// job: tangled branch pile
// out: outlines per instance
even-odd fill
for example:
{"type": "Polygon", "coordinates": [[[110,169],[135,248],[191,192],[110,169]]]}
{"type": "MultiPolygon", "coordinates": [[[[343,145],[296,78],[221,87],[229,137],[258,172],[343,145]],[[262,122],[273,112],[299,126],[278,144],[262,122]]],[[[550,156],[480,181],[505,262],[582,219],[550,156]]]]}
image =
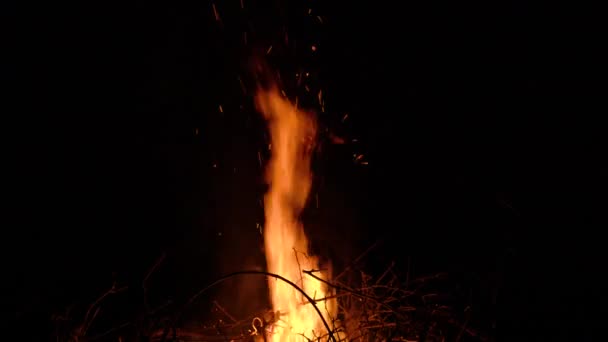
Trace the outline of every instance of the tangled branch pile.
{"type": "MultiPolygon", "coordinates": [[[[404,279],[400,279],[395,271],[394,262],[384,272],[375,276],[362,270],[355,261],[331,281],[324,281],[316,275],[317,270],[302,270],[305,276],[313,277],[326,283],[332,291],[328,298],[311,298],[317,307],[322,307],[328,299],[336,299],[338,303],[338,314],[328,324],[331,330],[314,338],[315,342],[328,341],[439,341],[486,341],[489,339],[470,327],[471,308],[449,294],[450,277],[444,273],[410,279],[409,271],[404,279]]],[[[132,338],[141,341],[265,341],[276,325],[283,324],[280,313],[269,310],[253,314],[248,317],[238,318],[229,312],[217,301],[213,301],[212,318],[206,324],[185,328],[179,314],[183,308],[172,304],[148,311],[148,316],[137,320],[122,323],[103,333],[91,336],[87,333],[95,318],[103,299],[112,294],[120,292],[113,287],[87,309],[85,319],[68,330],[57,329],[57,341],[128,341],[132,338]]],[[[194,295],[185,305],[191,304],[209,288],[222,282],[226,276],[194,295]]],[[[65,325],[66,317],[56,316],[55,323],[65,325]]],[[[281,277],[262,272],[238,272],[232,275],[250,273],[281,277]]],[[[312,305],[309,301],[301,305],[312,305]]],[[[303,337],[302,341],[311,339],[303,337]]]]}

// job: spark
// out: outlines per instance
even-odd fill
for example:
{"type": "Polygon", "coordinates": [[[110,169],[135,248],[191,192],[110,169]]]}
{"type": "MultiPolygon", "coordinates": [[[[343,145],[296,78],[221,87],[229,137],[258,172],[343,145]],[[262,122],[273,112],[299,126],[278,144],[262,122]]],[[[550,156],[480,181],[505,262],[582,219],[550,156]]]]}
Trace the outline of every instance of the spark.
{"type": "Polygon", "coordinates": [[[367,165],[367,161],[365,161],[363,160],[364,156],[363,154],[358,154],[360,155],[355,154],[353,155],[355,159],[354,158],[355,163],[358,163],[363,165],[367,165]]]}
{"type": "Polygon", "coordinates": [[[363,160],[364,156],[363,154],[357,155],[355,153],[355,163],[357,163],[361,165],[368,165],[368,161],[363,160]]]}
{"type": "Polygon", "coordinates": [[[330,138],[332,143],[340,145],[343,144],[345,144],[345,140],[342,138],[330,133],[330,138]]]}
{"type": "Polygon", "coordinates": [[[222,113],[223,113],[223,109],[222,105],[219,105],[219,112],[222,113]]]}
{"type": "Polygon", "coordinates": [[[271,44],[270,47],[267,49],[266,54],[270,54],[270,53],[272,50],[273,46],[271,44]]]}
{"type": "Polygon", "coordinates": [[[321,24],[323,24],[323,21],[321,16],[317,16],[316,18],[318,19],[321,24]]]}
{"type": "Polygon", "coordinates": [[[317,48],[314,44],[313,46],[312,44],[311,49],[313,52],[317,50],[317,48]]]}
{"type": "Polygon", "coordinates": [[[195,135],[198,135],[199,133],[199,129],[197,128],[195,128],[195,135]]]}
{"type": "Polygon", "coordinates": [[[262,160],[261,153],[259,150],[257,154],[258,156],[258,160],[261,167],[262,165],[262,160]]]}
{"type": "Polygon", "coordinates": [[[247,93],[246,88],[243,81],[242,80],[240,76],[237,76],[237,78],[239,82],[241,89],[244,95],[245,94],[247,93]]]}
{"type": "Polygon", "coordinates": [[[342,122],[344,122],[348,119],[349,115],[347,114],[345,114],[342,119],[342,122]]]}
{"type": "Polygon", "coordinates": [[[244,9],[244,1],[242,0],[240,0],[240,5],[241,9],[244,9]]]}
{"type": "Polygon", "coordinates": [[[309,8],[308,11],[309,16],[312,12],[312,8],[309,8]]]}

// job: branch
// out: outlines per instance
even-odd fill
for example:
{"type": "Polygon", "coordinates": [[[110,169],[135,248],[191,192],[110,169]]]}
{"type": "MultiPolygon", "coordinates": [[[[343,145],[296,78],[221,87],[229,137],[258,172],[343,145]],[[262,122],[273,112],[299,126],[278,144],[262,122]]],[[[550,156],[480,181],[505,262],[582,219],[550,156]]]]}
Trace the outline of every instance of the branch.
{"type": "Polygon", "coordinates": [[[378,300],[376,297],[368,295],[362,294],[356,291],[327,281],[313,274],[316,270],[304,270],[303,273],[307,274],[319,281],[326,284],[331,287],[335,288],[336,290],[343,291],[350,293],[358,297],[371,300],[389,310],[400,318],[404,318],[402,315],[395,311],[388,305],[378,300]]]}
{"type": "Polygon", "coordinates": [[[335,278],[336,282],[339,279],[350,270],[362,259],[373,250],[379,246],[383,241],[384,240],[377,240],[374,244],[369,247],[360,255],[355,259],[337,276],[335,278]]]}
{"type": "Polygon", "coordinates": [[[85,316],[81,325],[78,329],[78,336],[84,336],[90,327],[99,312],[100,308],[98,306],[100,302],[108,296],[112,294],[119,293],[128,289],[126,286],[121,288],[116,288],[115,282],[110,289],[105,292],[90,305],[86,312],[85,316]],[[91,313],[94,308],[96,309],[91,317],[91,313]]]}
{"type": "MultiPolygon", "coordinates": [[[[219,278],[199,291],[187,301],[181,311],[177,313],[176,321],[180,319],[184,308],[190,305],[205,292],[228,279],[238,276],[245,275],[261,275],[276,278],[290,285],[305,297],[313,306],[329,334],[331,341],[337,342],[329,325],[323,316],[323,315],[317,306],[315,300],[308,295],[304,290],[289,280],[277,274],[264,271],[249,270],[247,271],[238,271],[223,276],[219,278]]],[[[168,331],[166,329],[165,336],[168,331]]]]}
{"type": "Polygon", "coordinates": [[[166,256],[167,255],[163,252],[161,255],[154,264],[148,271],[142,282],[142,286],[144,302],[144,306],[147,311],[149,308],[147,292],[148,292],[147,283],[149,279],[151,276],[164,260],[166,256]]]}

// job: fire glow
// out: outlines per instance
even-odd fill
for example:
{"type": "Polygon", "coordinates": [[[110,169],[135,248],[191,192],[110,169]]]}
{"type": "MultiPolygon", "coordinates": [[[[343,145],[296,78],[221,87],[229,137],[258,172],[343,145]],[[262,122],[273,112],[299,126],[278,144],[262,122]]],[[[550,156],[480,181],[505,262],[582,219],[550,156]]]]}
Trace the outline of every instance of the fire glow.
{"type": "MultiPolygon", "coordinates": [[[[266,179],[269,184],[269,189],[264,198],[265,215],[264,240],[268,271],[284,277],[296,284],[314,299],[326,298],[328,294],[324,283],[308,275],[302,274],[303,270],[319,270],[319,263],[317,258],[308,254],[308,242],[299,216],[306,205],[312,182],[310,167],[311,155],[314,148],[316,131],[316,123],[312,115],[299,110],[280,94],[282,93],[274,87],[268,90],[260,89],[256,96],[256,105],[267,121],[271,138],[271,156],[266,171],[266,179]]],[[[282,342],[304,340],[316,340],[326,333],[323,321],[313,306],[289,284],[270,278],[268,283],[275,320],[269,337],[276,342],[282,342]]],[[[335,300],[325,299],[318,305],[326,321],[330,321],[335,315],[336,305],[335,300]]],[[[327,269],[316,274],[322,279],[328,279],[331,272],[327,269]]]]}

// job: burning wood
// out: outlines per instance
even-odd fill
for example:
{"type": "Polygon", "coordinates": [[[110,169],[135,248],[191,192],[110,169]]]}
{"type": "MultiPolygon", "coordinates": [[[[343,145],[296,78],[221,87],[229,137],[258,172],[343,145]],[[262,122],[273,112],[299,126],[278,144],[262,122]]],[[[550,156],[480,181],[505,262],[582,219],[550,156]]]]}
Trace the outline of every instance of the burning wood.
{"type": "MultiPolygon", "coordinates": [[[[316,138],[316,124],[312,115],[300,110],[290,103],[278,88],[271,83],[270,88],[259,88],[256,98],[257,109],[265,116],[269,127],[271,156],[265,172],[270,187],[264,198],[265,210],[264,240],[268,271],[241,271],[224,276],[201,290],[180,307],[170,304],[151,310],[146,299],[149,277],[158,267],[163,257],[153,266],[143,280],[144,303],[147,326],[139,323],[141,319],[122,323],[108,331],[90,337],[89,330],[100,311],[99,303],[107,294],[92,304],[85,316],[84,322],[72,329],[67,340],[103,340],[107,337],[122,339],[122,331],[135,327],[138,338],[144,336],[151,341],[248,341],[271,340],[275,342],[310,341],[429,341],[460,340],[467,337],[477,341],[486,339],[468,327],[470,308],[461,313],[455,312],[446,297],[433,290],[432,284],[446,280],[443,275],[411,279],[409,273],[405,280],[399,279],[394,271],[394,263],[379,275],[372,276],[361,269],[362,260],[380,245],[374,244],[333,279],[329,265],[320,265],[318,259],[308,252],[309,243],[299,217],[307,202],[312,180],[310,161],[316,138]],[[208,324],[192,328],[182,327],[182,311],[203,295],[207,290],[229,278],[243,274],[267,276],[272,309],[242,318],[229,312],[217,301],[213,301],[213,310],[217,317],[208,324]],[[171,315],[167,314],[172,309],[176,312],[171,315]]],[[[114,286],[108,293],[117,293],[114,286]]]]}
{"type": "MultiPolygon", "coordinates": [[[[315,275],[315,270],[302,270],[303,274],[307,275],[324,283],[329,287],[331,295],[314,300],[316,307],[324,307],[327,302],[336,303],[336,316],[329,321],[330,331],[325,330],[312,338],[297,335],[301,340],[318,342],[335,340],[340,341],[485,341],[489,339],[468,326],[471,310],[468,306],[459,314],[450,303],[453,298],[436,292],[437,285],[446,285],[448,278],[446,274],[437,274],[415,278],[408,281],[409,285],[405,285],[405,281],[397,277],[391,264],[381,275],[375,276],[366,273],[357,265],[352,265],[341,274],[341,278],[349,280],[341,281],[336,278],[330,281],[323,280],[315,275]]],[[[176,331],[176,336],[185,341],[215,341],[219,339],[252,341],[265,340],[278,330],[284,331],[286,326],[281,313],[271,310],[261,312],[243,319],[237,320],[216,303],[217,318],[201,329],[176,331]]],[[[299,302],[298,305],[312,307],[311,302],[299,302]]],[[[155,340],[160,341],[158,332],[155,340]]]]}
{"type": "MultiPolygon", "coordinates": [[[[297,303],[292,304],[299,309],[307,308],[321,318],[311,302],[318,308],[325,309],[330,302],[335,304],[335,316],[328,316],[329,332],[324,326],[315,337],[297,335],[288,338],[319,342],[329,341],[333,338],[337,341],[486,341],[487,337],[473,329],[470,319],[472,310],[467,306],[458,310],[452,298],[446,295],[445,287],[450,284],[447,273],[412,278],[409,273],[401,280],[395,272],[395,264],[391,264],[386,270],[378,275],[367,273],[364,268],[365,256],[370,254],[370,248],[330,281],[318,276],[318,272],[302,268],[302,274],[327,286],[326,295],[303,300],[296,295],[297,303]]],[[[145,316],[127,322],[117,322],[115,326],[105,331],[96,330],[96,314],[104,310],[102,300],[110,294],[125,293],[122,289],[118,292],[115,285],[89,306],[83,321],[73,317],[57,316],[55,322],[60,327],[74,320],[77,324],[57,337],[57,341],[127,341],[144,339],[155,342],[178,341],[244,341],[254,342],[271,339],[280,332],[285,332],[289,327],[286,322],[291,313],[285,310],[267,310],[242,317],[227,311],[219,301],[212,301],[212,317],[203,324],[186,327],[180,318],[184,309],[199,299],[211,288],[234,276],[249,274],[256,274],[269,277],[273,281],[287,282],[285,278],[262,271],[241,271],[222,277],[194,295],[184,304],[168,303],[146,311],[145,316]],[[149,324],[141,325],[142,320],[149,324]]]]}
{"type": "Polygon", "coordinates": [[[379,246],[374,244],[333,279],[329,265],[320,265],[318,259],[309,253],[309,243],[299,217],[307,202],[312,180],[310,161],[316,138],[316,123],[312,115],[296,108],[274,84],[266,82],[266,88],[259,88],[256,97],[257,108],[266,118],[269,127],[271,157],[267,165],[266,172],[269,189],[264,198],[265,210],[264,240],[268,271],[241,271],[224,276],[201,290],[180,306],[171,303],[154,309],[150,308],[147,301],[148,280],[164,258],[160,259],[150,270],[143,280],[144,305],[147,324],[141,325],[141,317],[131,322],[122,322],[110,330],[91,336],[90,329],[99,311],[99,302],[108,295],[120,292],[114,287],[91,305],[83,321],[70,331],[68,338],[57,340],[103,340],[107,337],[122,340],[122,331],[135,327],[137,337],[162,342],[170,340],[191,341],[269,341],[277,342],[310,341],[430,341],[460,340],[467,337],[477,341],[486,339],[468,327],[470,307],[458,313],[446,297],[433,290],[432,284],[446,280],[443,275],[411,279],[409,273],[405,280],[399,279],[394,271],[394,263],[379,275],[370,275],[361,268],[362,260],[379,246]],[[217,301],[213,301],[213,310],[218,317],[208,324],[192,328],[183,328],[182,312],[209,289],[229,278],[243,274],[267,276],[272,309],[243,318],[229,312],[217,301]]]}

